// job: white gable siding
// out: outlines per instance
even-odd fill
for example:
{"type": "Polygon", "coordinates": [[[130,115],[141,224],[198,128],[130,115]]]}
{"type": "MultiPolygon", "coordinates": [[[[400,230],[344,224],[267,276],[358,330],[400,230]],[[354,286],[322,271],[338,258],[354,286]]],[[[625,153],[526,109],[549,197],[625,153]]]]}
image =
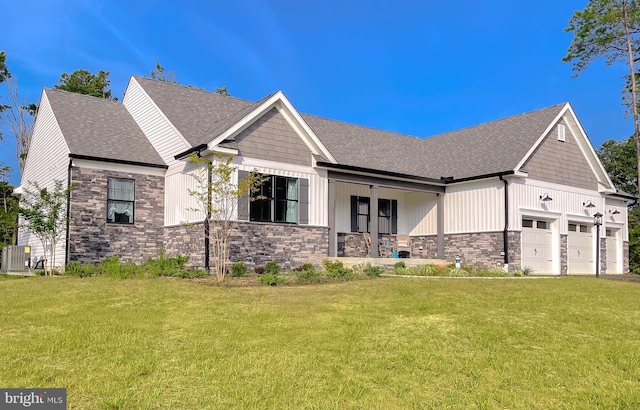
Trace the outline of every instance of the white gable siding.
{"type": "MultiPolygon", "coordinates": [[[[54,188],[56,179],[61,181],[66,188],[68,181],[69,150],[45,92],[43,92],[38,115],[34,127],[33,136],[21,182],[22,190],[33,190],[33,183],[37,183],[42,188],[54,188]]],[[[37,260],[45,257],[45,252],[39,239],[21,227],[18,233],[18,244],[32,246],[31,252],[32,260],[37,260]]],[[[66,232],[63,232],[56,247],[56,266],[64,266],[65,258],[65,242],[66,232]]]]}
{"type": "Polygon", "coordinates": [[[504,183],[497,178],[475,181],[447,186],[444,198],[445,234],[476,232],[489,232],[502,231],[504,227],[504,183]]]}
{"type": "Polygon", "coordinates": [[[184,139],[159,109],[134,78],[131,78],[129,85],[126,91],[123,103],[134,119],[166,164],[170,166],[177,163],[173,156],[186,150],[190,147],[184,139]]]}

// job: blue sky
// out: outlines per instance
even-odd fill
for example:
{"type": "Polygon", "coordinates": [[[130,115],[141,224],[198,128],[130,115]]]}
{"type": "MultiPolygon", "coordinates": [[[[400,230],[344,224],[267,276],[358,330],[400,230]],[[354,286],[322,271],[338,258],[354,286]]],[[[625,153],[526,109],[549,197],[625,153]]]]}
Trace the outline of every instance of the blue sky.
{"type": "MultiPolygon", "coordinates": [[[[574,10],[585,7],[587,0],[496,1],[459,0],[453,3],[440,1],[261,1],[120,1],[38,0],[4,2],[0,49],[7,53],[7,66],[18,79],[21,93],[37,101],[43,87],[52,87],[63,73],[80,69],[109,71],[113,94],[121,98],[130,75],[148,75],[158,60],[167,70],[175,72],[177,81],[211,90],[225,84],[232,96],[255,101],[277,90],[282,90],[298,111],[410,135],[429,136],[568,101],[572,104],[595,148],[608,139],[625,139],[634,128],[622,105],[621,92],[625,66],[605,67],[601,60],[575,79],[571,64],[561,62],[573,35],[563,31],[574,10]]],[[[0,161],[18,168],[10,140],[0,142],[0,161]]],[[[11,183],[19,183],[19,172],[13,171],[11,183]]],[[[450,153],[455,161],[455,146],[450,153]]]]}

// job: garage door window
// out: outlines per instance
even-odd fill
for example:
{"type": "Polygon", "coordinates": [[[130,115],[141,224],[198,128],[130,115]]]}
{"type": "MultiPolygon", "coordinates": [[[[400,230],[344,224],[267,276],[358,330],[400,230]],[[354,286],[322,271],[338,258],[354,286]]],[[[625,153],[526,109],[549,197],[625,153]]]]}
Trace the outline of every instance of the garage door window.
{"type": "Polygon", "coordinates": [[[523,219],[522,224],[523,227],[526,228],[533,228],[533,220],[529,219],[523,219]]]}
{"type": "Polygon", "coordinates": [[[609,237],[613,237],[614,235],[613,236],[613,231],[609,229],[607,229],[606,232],[606,236],[609,237]]]}
{"type": "Polygon", "coordinates": [[[569,224],[568,227],[568,231],[571,232],[577,232],[577,225],[575,224],[569,224]]]}
{"type": "Polygon", "coordinates": [[[538,220],[540,221],[536,221],[536,225],[537,229],[549,229],[549,223],[546,221],[542,221],[538,220]]]}

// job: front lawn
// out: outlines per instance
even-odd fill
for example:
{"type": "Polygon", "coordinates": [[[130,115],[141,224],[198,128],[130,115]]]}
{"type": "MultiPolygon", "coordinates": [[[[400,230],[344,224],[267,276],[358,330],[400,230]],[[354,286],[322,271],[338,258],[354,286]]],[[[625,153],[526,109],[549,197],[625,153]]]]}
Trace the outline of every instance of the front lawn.
{"type": "Polygon", "coordinates": [[[640,400],[640,284],[571,277],[548,279],[466,279],[448,280],[389,278],[318,285],[275,287],[218,287],[172,278],[114,280],[109,278],[38,277],[16,280],[0,279],[0,387],[67,387],[70,409],[130,409],[289,408],[294,409],[503,408],[639,408],[640,400]]]}

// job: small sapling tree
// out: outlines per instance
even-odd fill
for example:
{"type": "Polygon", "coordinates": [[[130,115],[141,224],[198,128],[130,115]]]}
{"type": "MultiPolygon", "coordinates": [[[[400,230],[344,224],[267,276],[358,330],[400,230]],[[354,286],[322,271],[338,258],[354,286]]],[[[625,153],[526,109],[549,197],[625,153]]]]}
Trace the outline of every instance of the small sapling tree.
{"type": "Polygon", "coordinates": [[[231,234],[237,227],[238,206],[241,198],[247,198],[247,202],[253,199],[260,199],[255,196],[264,178],[254,170],[245,178],[239,178],[236,184],[235,179],[237,168],[233,163],[233,156],[218,153],[214,153],[213,160],[194,154],[189,157],[197,169],[193,172],[188,173],[195,181],[195,189],[188,189],[189,195],[196,199],[197,206],[188,209],[191,211],[204,213],[205,247],[205,262],[208,267],[209,259],[213,262],[213,271],[219,281],[224,280],[228,272],[230,240],[231,234]]]}
{"type": "Polygon", "coordinates": [[[53,274],[55,263],[56,245],[66,230],[68,218],[67,213],[67,206],[72,186],[65,187],[61,181],[54,180],[54,189],[42,188],[36,183],[30,182],[29,187],[25,189],[20,200],[19,210],[20,218],[20,225],[40,239],[45,253],[46,261],[44,266],[45,274],[53,274]]]}

